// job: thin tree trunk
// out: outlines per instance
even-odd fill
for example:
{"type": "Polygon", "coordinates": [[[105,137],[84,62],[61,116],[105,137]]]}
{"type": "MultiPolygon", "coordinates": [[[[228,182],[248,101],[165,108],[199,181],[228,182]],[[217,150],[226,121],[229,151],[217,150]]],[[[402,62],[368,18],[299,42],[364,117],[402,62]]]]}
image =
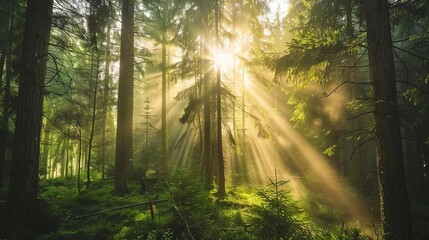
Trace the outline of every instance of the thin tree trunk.
{"type": "Polygon", "coordinates": [[[65,177],[67,178],[69,175],[69,170],[68,172],[69,164],[69,149],[70,147],[69,142],[70,140],[68,136],[66,139],[66,155],[65,170],[65,177]]]}
{"type": "Polygon", "coordinates": [[[78,146],[78,158],[77,175],[77,185],[78,191],[80,194],[81,190],[80,180],[81,174],[81,169],[82,151],[82,134],[80,129],[79,133],[78,146]]]}
{"type": "MultiPolygon", "coordinates": [[[[221,88],[221,68],[219,63],[216,70],[216,77],[217,99],[217,129],[218,163],[219,170],[218,177],[219,177],[218,184],[219,184],[218,197],[222,200],[225,196],[225,166],[223,154],[222,137],[222,111],[221,88]]],[[[219,0],[215,0],[215,22],[216,38],[216,42],[217,54],[219,54],[220,48],[220,36],[219,29],[220,13],[219,0]]]]}
{"type": "Polygon", "coordinates": [[[166,16],[167,12],[166,7],[167,3],[164,3],[162,7],[163,7],[162,26],[162,81],[162,110],[161,117],[162,121],[161,132],[161,154],[158,177],[164,178],[167,172],[167,151],[168,153],[167,146],[167,49],[166,20],[167,22],[166,16]]]}
{"type": "Polygon", "coordinates": [[[367,0],[365,3],[365,13],[367,29],[368,55],[376,102],[375,109],[375,116],[376,132],[378,152],[378,172],[382,220],[385,239],[389,240],[400,239],[407,240],[412,239],[412,233],[410,215],[410,209],[403,165],[403,157],[397,98],[395,78],[395,73],[389,14],[389,4],[387,0],[367,0]]]}
{"type": "Polygon", "coordinates": [[[88,160],[87,156],[88,152],[88,145],[83,142],[81,143],[83,144],[82,151],[82,167],[81,171],[83,171],[83,173],[86,173],[86,168],[87,170],[88,161],[86,160],[88,160]]]}
{"type": "Polygon", "coordinates": [[[120,59],[120,67],[118,93],[118,105],[116,147],[115,170],[115,189],[116,193],[121,194],[128,192],[127,182],[127,178],[129,174],[130,160],[133,159],[133,102],[134,88],[133,84],[134,72],[134,0],[122,0],[122,21],[121,36],[120,59]]]}
{"type": "Polygon", "coordinates": [[[67,141],[64,137],[62,140],[61,157],[61,177],[65,177],[66,169],[67,153],[67,141]]]}
{"type": "Polygon", "coordinates": [[[42,155],[40,161],[40,165],[41,163],[40,169],[43,169],[42,173],[44,173],[45,177],[46,178],[47,178],[48,172],[48,164],[49,150],[50,132],[48,125],[48,123],[46,123],[46,126],[44,131],[42,144],[43,146],[42,151],[42,155]]]}
{"type": "Polygon", "coordinates": [[[203,39],[204,43],[203,48],[203,55],[202,66],[204,74],[204,93],[203,97],[204,115],[204,151],[205,181],[208,188],[213,188],[213,164],[212,157],[211,134],[211,103],[210,99],[211,85],[210,77],[211,79],[210,62],[208,59],[210,54],[208,47],[209,39],[209,33],[208,6],[206,1],[201,1],[201,12],[203,24],[203,39]]]}
{"type": "Polygon", "coordinates": [[[74,175],[74,167],[75,165],[73,164],[75,160],[76,159],[72,157],[75,156],[74,152],[74,148],[72,144],[71,148],[71,152],[72,156],[70,160],[70,177],[72,178],[74,175]]]}
{"type": "Polygon", "coordinates": [[[53,178],[53,171],[54,167],[53,160],[52,158],[48,158],[47,167],[47,179],[49,179],[53,178]]]}
{"type": "Polygon", "coordinates": [[[95,82],[93,91],[92,96],[92,105],[91,124],[91,128],[88,143],[87,164],[86,168],[87,172],[86,175],[87,173],[86,189],[88,189],[90,185],[91,180],[90,176],[91,160],[91,156],[95,131],[96,108],[97,106],[97,96],[99,77],[99,70],[98,72],[100,61],[100,54],[97,49],[97,57],[95,69],[96,73],[95,74],[95,82]]]}
{"type": "Polygon", "coordinates": [[[38,172],[38,167],[40,148],[40,138],[43,108],[43,98],[42,91],[44,84],[51,20],[53,4],[53,0],[28,0],[27,4],[26,21],[24,33],[19,86],[13,153],[11,165],[11,173],[9,185],[9,208],[12,218],[12,226],[22,226],[31,210],[35,209],[34,202],[37,198],[38,172]]]}
{"type": "Polygon", "coordinates": [[[101,176],[103,180],[105,177],[106,155],[106,141],[107,119],[109,99],[108,96],[109,92],[110,74],[110,55],[111,39],[110,33],[111,29],[111,25],[110,22],[107,26],[107,31],[106,36],[107,40],[106,47],[106,51],[105,74],[104,78],[103,99],[103,107],[102,130],[102,151],[101,155],[102,165],[101,176]]]}
{"type": "MultiPolygon", "coordinates": [[[[202,81],[203,77],[202,68],[202,64],[201,60],[203,59],[201,49],[203,45],[201,40],[199,40],[199,59],[195,76],[196,92],[196,98],[199,99],[203,96],[202,91],[202,81]],[[197,79],[197,74],[198,76],[198,82],[197,79]]],[[[201,113],[201,108],[199,108],[198,111],[198,130],[200,142],[200,159],[204,159],[204,142],[203,127],[201,113]]],[[[205,161],[201,161],[200,164],[200,170],[201,176],[204,176],[205,166],[205,161]]]]}
{"type": "Polygon", "coordinates": [[[242,91],[242,99],[241,106],[242,110],[241,115],[242,120],[241,139],[241,151],[242,151],[241,156],[241,160],[242,161],[237,164],[239,168],[240,179],[245,182],[247,181],[247,174],[246,153],[246,114],[245,110],[246,106],[245,101],[246,97],[245,80],[245,68],[243,65],[242,70],[242,87],[241,85],[242,91]]]}
{"type": "MultiPolygon", "coordinates": [[[[235,145],[233,149],[233,156],[231,160],[231,166],[232,184],[234,184],[238,183],[238,174],[237,170],[239,169],[238,164],[239,160],[238,151],[237,145],[235,145]]],[[[232,106],[232,121],[233,135],[235,139],[238,136],[237,125],[237,123],[236,100],[232,98],[231,102],[232,106]]],[[[233,95],[236,96],[237,90],[236,91],[237,69],[236,54],[234,51],[233,58],[233,95]]],[[[233,1],[232,20],[232,34],[235,35],[237,34],[236,29],[236,25],[235,21],[237,20],[237,5],[235,0],[233,1]]]]}

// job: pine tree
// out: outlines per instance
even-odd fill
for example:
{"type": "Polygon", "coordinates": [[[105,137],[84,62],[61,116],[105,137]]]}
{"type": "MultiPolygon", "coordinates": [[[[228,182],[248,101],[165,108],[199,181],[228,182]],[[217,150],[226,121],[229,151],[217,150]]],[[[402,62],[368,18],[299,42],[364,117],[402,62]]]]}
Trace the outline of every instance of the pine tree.
{"type": "Polygon", "coordinates": [[[133,119],[134,73],[134,0],[124,0],[122,3],[122,20],[121,37],[120,60],[120,67],[118,93],[118,104],[116,146],[115,171],[115,191],[120,194],[128,193],[127,180],[130,169],[130,160],[133,159],[133,119]]]}
{"type": "Polygon", "coordinates": [[[15,129],[14,144],[9,187],[9,198],[8,202],[13,226],[20,226],[25,222],[26,218],[32,210],[37,198],[38,186],[38,166],[40,147],[40,139],[43,105],[43,96],[42,91],[44,84],[51,21],[53,2],[52,0],[28,0],[27,4],[26,21],[24,35],[19,84],[17,115],[15,125],[15,129]]]}

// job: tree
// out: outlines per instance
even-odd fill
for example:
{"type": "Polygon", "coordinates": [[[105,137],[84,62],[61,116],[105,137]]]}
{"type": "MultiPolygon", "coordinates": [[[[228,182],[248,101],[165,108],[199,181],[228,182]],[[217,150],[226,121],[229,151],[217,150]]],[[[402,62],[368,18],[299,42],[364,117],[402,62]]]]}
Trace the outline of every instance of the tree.
{"type": "MultiPolygon", "coordinates": [[[[222,102],[221,89],[222,91],[221,84],[221,67],[219,62],[216,71],[216,79],[217,101],[217,107],[216,111],[217,113],[217,128],[218,160],[219,172],[218,177],[219,177],[218,181],[219,187],[218,193],[220,198],[224,198],[226,193],[225,186],[225,164],[223,155],[222,138],[222,102]]],[[[219,31],[220,19],[220,5],[219,0],[215,0],[215,19],[216,41],[216,50],[219,55],[220,49],[220,35],[219,31]]]]}
{"type": "Polygon", "coordinates": [[[403,156],[401,136],[400,122],[396,89],[395,72],[390,22],[389,17],[389,2],[386,0],[366,0],[364,5],[367,32],[368,54],[375,99],[375,109],[374,113],[375,117],[376,133],[378,152],[378,173],[380,196],[381,211],[384,235],[386,240],[403,239],[412,239],[412,234],[410,214],[410,209],[403,165],[403,156]]]}
{"type": "MultiPolygon", "coordinates": [[[[91,96],[89,100],[92,104],[90,103],[92,109],[91,110],[91,125],[89,135],[88,145],[87,166],[87,179],[86,186],[87,190],[89,188],[91,179],[90,176],[91,160],[93,143],[95,132],[95,122],[96,118],[97,102],[97,94],[99,82],[99,72],[100,54],[98,50],[95,50],[97,55],[96,57],[95,70],[96,71],[95,76],[95,82],[93,87],[91,96]]],[[[92,57],[91,64],[91,68],[90,79],[92,82],[92,73],[94,66],[93,58],[92,57]]]]}
{"type": "Polygon", "coordinates": [[[16,3],[12,1],[8,1],[9,9],[6,9],[7,13],[5,16],[8,19],[5,19],[7,31],[4,35],[7,36],[7,43],[5,43],[6,47],[2,50],[2,54],[0,62],[0,84],[3,79],[3,69],[6,68],[5,75],[4,93],[3,104],[3,111],[2,118],[0,124],[0,135],[4,142],[4,143],[0,145],[0,188],[3,184],[5,172],[6,158],[6,152],[10,145],[11,140],[10,135],[9,127],[10,107],[11,89],[12,69],[12,54],[13,42],[15,23],[15,7],[16,3]]]}
{"type": "MultiPolygon", "coordinates": [[[[377,140],[379,189],[381,197],[381,210],[383,225],[383,229],[387,239],[412,239],[408,196],[404,172],[404,164],[399,113],[396,84],[389,9],[389,2],[384,0],[357,2],[338,0],[333,5],[331,1],[315,1],[310,4],[305,4],[298,0],[293,10],[301,13],[294,30],[295,35],[282,58],[277,59],[277,71],[287,71],[297,76],[301,73],[307,72],[306,76],[328,80],[330,75],[350,61],[358,53],[360,57],[344,68],[356,69],[365,67],[360,62],[368,54],[369,66],[371,73],[371,82],[353,84],[365,84],[373,88],[374,94],[366,108],[371,107],[370,113],[374,112],[375,136],[377,140]],[[354,18],[360,19],[363,12],[366,25],[352,25],[354,18]],[[366,30],[366,36],[358,32],[359,26],[366,30]],[[361,45],[366,41],[368,45],[366,49],[361,45]]],[[[347,83],[347,80],[340,85],[347,83]]]]}
{"type": "Polygon", "coordinates": [[[102,141],[101,145],[102,149],[101,158],[102,163],[101,170],[101,176],[103,180],[105,177],[107,157],[106,156],[107,138],[106,134],[107,128],[107,121],[108,113],[109,99],[110,81],[111,77],[110,75],[111,49],[110,51],[111,45],[111,23],[108,23],[106,33],[106,49],[105,58],[106,56],[105,64],[105,68],[103,85],[102,100],[103,104],[102,115],[102,141]]]}
{"type": "MultiPolygon", "coordinates": [[[[87,169],[87,177],[86,188],[88,189],[90,185],[91,179],[91,164],[93,144],[94,139],[95,135],[95,130],[97,111],[97,105],[99,86],[99,75],[100,61],[101,55],[99,43],[104,41],[105,35],[105,26],[107,23],[106,19],[108,19],[109,10],[109,6],[104,4],[100,1],[94,1],[90,6],[90,12],[88,24],[88,27],[90,31],[90,46],[92,54],[91,58],[90,79],[90,87],[91,87],[89,96],[89,101],[91,109],[91,123],[88,142],[87,169]],[[95,70],[95,76],[93,82],[93,73],[95,70]],[[94,54],[96,55],[95,64],[94,63],[94,54]]],[[[106,67],[110,67],[107,63],[110,60],[106,59],[106,67]]],[[[102,169],[102,174],[104,177],[104,169],[102,169]]],[[[108,82],[108,76],[104,78],[108,82]]],[[[109,43],[110,39],[108,39],[108,44],[109,43]]],[[[110,38],[110,33],[108,37],[110,38]]],[[[108,73],[108,70],[105,71],[108,73]]],[[[105,125],[105,122],[102,123],[105,125]]],[[[103,164],[102,168],[104,168],[103,164]]]]}
{"type": "Polygon", "coordinates": [[[208,58],[210,54],[208,48],[210,42],[209,37],[209,18],[208,3],[205,1],[199,1],[202,20],[203,42],[203,51],[202,68],[204,72],[203,89],[204,90],[203,101],[204,113],[203,111],[204,121],[204,129],[203,152],[203,157],[205,172],[205,180],[207,188],[212,188],[213,184],[213,163],[212,154],[211,131],[211,93],[211,79],[210,62],[208,58]]]}
{"type": "Polygon", "coordinates": [[[122,19],[121,36],[120,59],[120,67],[118,91],[118,105],[117,124],[116,147],[115,170],[115,191],[120,194],[124,194],[128,191],[127,184],[127,178],[130,165],[130,160],[133,159],[133,115],[134,73],[134,0],[122,0],[122,19]]]}
{"type": "Polygon", "coordinates": [[[9,191],[8,208],[12,217],[12,224],[15,226],[21,226],[32,209],[34,202],[37,198],[38,168],[41,126],[43,107],[43,96],[42,92],[44,84],[45,72],[48,54],[48,47],[50,32],[50,27],[53,4],[53,0],[28,0],[27,5],[26,20],[24,32],[23,45],[20,73],[18,99],[17,116],[15,124],[15,132],[9,191]]]}
{"type": "Polygon", "coordinates": [[[161,1],[145,1],[146,7],[150,12],[150,16],[146,16],[146,20],[150,23],[147,25],[148,33],[152,38],[161,43],[161,114],[161,150],[157,172],[159,180],[167,174],[168,148],[167,140],[168,136],[167,127],[167,89],[168,81],[167,77],[168,73],[168,66],[167,62],[168,54],[168,43],[169,45],[168,33],[171,27],[170,9],[171,3],[169,0],[165,0],[161,1]]]}
{"type": "Polygon", "coordinates": [[[162,71],[162,107],[161,120],[162,124],[161,129],[161,154],[159,170],[159,177],[165,176],[167,173],[167,160],[168,160],[167,156],[168,152],[167,147],[167,22],[169,19],[167,13],[168,10],[167,7],[168,6],[167,1],[163,1],[162,5],[162,28],[161,26],[162,36],[161,40],[162,42],[162,67],[161,65],[162,71]]]}

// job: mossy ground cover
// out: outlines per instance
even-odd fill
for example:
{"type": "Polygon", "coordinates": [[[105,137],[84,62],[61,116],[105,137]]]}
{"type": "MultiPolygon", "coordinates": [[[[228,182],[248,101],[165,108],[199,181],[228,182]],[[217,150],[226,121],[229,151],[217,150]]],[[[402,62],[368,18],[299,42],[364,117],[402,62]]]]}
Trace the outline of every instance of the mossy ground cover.
{"type": "Polygon", "coordinates": [[[371,239],[362,235],[358,230],[350,229],[342,225],[338,225],[328,229],[315,224],[305,213],[299,206],[299,202],[292,199],[288,190],[277,196],[270,186],[258,188],[242,186],[230,188],[225,199],[218,199],[215,191],[208,191],[200,184],[191,177],[178,176],[166,181],[154,184],[147,184],[147,192],[141,192],[141,186],[139,182],[130,182],[129,187],[130,193],[123,196],[115,195],[113,187],[113,180],[100,180],[93,182],[89,189],[78,193],[74,179],[58,179],[40,182],[40,198],[48,203],[49,211],[60,220],[56,231],[38,235],[37,239],[47,240],[54,239],[206,239],[256,239],[371,239]],[[156,202],[153,206],[153,217],[150,210],[149,200],[156,202]],[[121,209],[117,207],[139,205],[121,209]],[[277,199],[280,204],[280,211],[276,205],[277,199]]]}

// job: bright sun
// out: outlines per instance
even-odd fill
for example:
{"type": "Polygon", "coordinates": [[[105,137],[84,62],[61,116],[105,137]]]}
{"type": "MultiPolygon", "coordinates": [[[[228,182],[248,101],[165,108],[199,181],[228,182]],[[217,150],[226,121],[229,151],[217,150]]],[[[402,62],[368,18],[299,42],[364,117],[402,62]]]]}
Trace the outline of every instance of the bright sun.
{"type": "Polygon", "coordinates": [[[232,68],[234,60],[234,58],[233,54],[224,51],[220,51],[216,53],[215,53],[213,57],[215,68],[221,67],[221,71],[225,72],[228,68],[232,68]]]}

